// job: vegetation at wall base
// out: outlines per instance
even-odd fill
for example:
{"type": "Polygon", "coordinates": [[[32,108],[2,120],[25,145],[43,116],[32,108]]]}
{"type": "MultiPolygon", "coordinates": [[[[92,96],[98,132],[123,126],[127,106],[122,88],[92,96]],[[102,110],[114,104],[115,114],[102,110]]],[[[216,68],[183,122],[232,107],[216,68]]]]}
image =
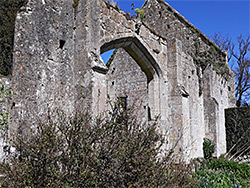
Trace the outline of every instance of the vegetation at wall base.
{"type": "Polygon", "coordinates": [[[93,120],[88,114],[78,115],[68,119],[65,115],[59,114],[58,122],[50,119],[48,123],[39,124],[36,130],[31,130],[25,135],[16,135],[16,139],[11,142],[12,146],[16,148],[16,153],[10,154],[9,159],[9,163],[4,163],[0,165],[1,174],[3,174],[2,187],[88,187],[192,187],[195,183],[192,178],[192,172],[188,165],[182,164],[176,165],[170,156],[162,157],[158,157],[161,150],[161,146],[165,141],[162,134],[157,131],[157,123],[146,125],[138,125],[135,118],[130,116],[130,112],[121,110],[120,105],[116,106],[109,112],[107,116],[93,120]]]}
{"type": "Polygon", "coordinates": [[[235,188],[233,187],[241,188],[245,188],[250,187],[250,165],[246,163],[238,163],[234,161],[230,160],[224,156],[221,156],[219,159],[211,157],[215,150],[215,144],[209,139],[205,138],[203,144],[204,160],[197,160],[199,159],[194,160],[195,168],[194,178],[198,181],[197,186],[199,188],[235,188]]]}
{"type": "Polygon", "coordinates": [[[198,181],[197,186],[198,188],[202,188],[206,187],[210,188],[235,188],[233,187],[242,188],[249,188],[250,186],[250,165],[246,163],[238,163],[227,159],[223,157],[222,157],[218,159],[214,159],[206,160],[202,161],[200,165],[195,171],[194,176],[197,180],[198,181]]]}
{"type": "Polygon", "coordinates": [[[215,145],[210,139],[206,138],[204,138],[203,147],[204,158],[206,159],[210,159],[211,158],[213,153],[214,153],[215,149],[215,145]]]}
{"type": "Polygon", "coordinates": [[[234,108],[226,109],[225,111],[226,123],[225,121],[226,129],[226,136],[228,152],[232,157],[230,157],[236,159],[239,157],[246,155],[250,155],[250,126],[249,128],[250,120],[250,108],[249,106],[247,107],[234,108]]]}

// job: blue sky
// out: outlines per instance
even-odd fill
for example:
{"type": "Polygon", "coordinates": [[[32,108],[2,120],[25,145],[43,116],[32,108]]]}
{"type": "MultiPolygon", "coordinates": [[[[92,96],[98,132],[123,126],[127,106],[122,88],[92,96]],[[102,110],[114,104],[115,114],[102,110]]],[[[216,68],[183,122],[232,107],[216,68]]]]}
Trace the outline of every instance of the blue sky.
{"type": "MultiPolygon", "coordinates": [[[[189,0],[165,0],[169,4],[181,14],[190,22],[194,25],[206,35],[211,36],[216,32],[220,32],[224,34],[228,34],[230,36],[234,39],[241,34],[246,35],[250,34],[250,0],[189,0]]],[[[121,9],[122,9],[126,12],[132,12],[131,7],[131,3],[135,3],[135,8],[140,8],[143,4],[145,0],[112,0],[117,3],[121,9]]]]}
{"type": "MultiPolygon", "coordinates": [[[[191,0],[165,0],[169,4],[181,14],[190,22],[208,36],[212,36],[214,32],[220,32],[228,34],[235,37],[241,34],[245,34],[245,35],[250,33],[250,0],[191,0]]],[[[144,0],[113,0],[117,2],[120,8],[127,12],[131,11],[131,3],[134,3],[136,7],[140,8],[144,2],[144,0]]]]}

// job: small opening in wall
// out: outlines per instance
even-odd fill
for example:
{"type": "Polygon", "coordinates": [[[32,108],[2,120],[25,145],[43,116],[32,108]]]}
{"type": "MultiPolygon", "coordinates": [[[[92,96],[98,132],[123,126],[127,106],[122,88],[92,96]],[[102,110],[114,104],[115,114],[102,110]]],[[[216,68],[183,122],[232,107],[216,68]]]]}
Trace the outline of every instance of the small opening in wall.
{"type": "Polygon", "coordinates": [[[114,81],[112,81],[112,85],[114,85],[114,81]]]}
{"type": "Polygon", "coordinates": [[[187,93],[182,93],[182,96],[186,98],[190,97],[189,96],[189,94],[187,93]]]}
{"type": "Polygon", "coordinates": [[[111,73],[112,75],[115,71],[115,68],[113,68],[111,73]]]}
{"type": "Polygon", "coordinates": [[[101,57],[104,63],[107,64],[107,63],[110,59],[115,49],[111,49],[113,50],[110,50],[101,54],[101,57]]]}
{"type": "Polygon", "coordinates": [[[65,40],[60,40],[59,44],[59,48],[62,49],[63,49],[64,46],[66,42],[65,40]]]}
{"type": "Polygon", "coordinates": [[[167,25],[168,29],[170,29],[170,25],[169,24],[167,25]]]}
{"type": "Polygon", "coordinates": [[[151,115],[151,110],[149,106],[148,109],[148,121],[151,121],[152,120],[151,115]]]}
{"type": "Polygon", "coordinates": [[[15,102],[13,102],[11,108],[12,110],[14,106],[15,108],[15,102]]]}
{"type": "Polygon", "coordinates": [[[160,10],[159,12],[160,18],[162,15],[161,11],[160,10]]]}
{"type": "Polygon", "coordinates": [[[231,87],[228,86],[228,91],[231,91],[231,87]]]}

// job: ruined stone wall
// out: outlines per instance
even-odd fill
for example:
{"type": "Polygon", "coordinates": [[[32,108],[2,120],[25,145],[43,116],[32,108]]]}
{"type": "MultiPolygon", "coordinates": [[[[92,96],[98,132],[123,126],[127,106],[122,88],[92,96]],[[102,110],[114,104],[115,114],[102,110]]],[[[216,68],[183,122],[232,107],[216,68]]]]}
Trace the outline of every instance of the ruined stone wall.
{"type": "Polygon", "coordinates": [[[11,132],[20,131],[34,127],[39,120],[46,120],[55,115],[57,110],[62,110],[68,115],[81,112],[87,109],[94,115],[104,112],[107,107],[107,95],[113,97],[128,97],[129,105],[135,103],[139,110],[143,121],[147,121],[149,110],[152,119],[159,114],[159,124],[161,131],[167,132],[168,149],[172,148],[178,142],[175,152],[187,161],[191,158],[203,156],[202,146],[203,138],[208,137],[214,140],[217,145],[217,156],[225,152],[224,108],[233,107],[234,99],[234,81],[232,73],[226,64],[226,55],[203,34],[162,0],[147,0],[143,7],[145,16],[143,20],[131,18],[116,6],[102,0],[91,0],[79,1],[78,5],[72,6],[72,0],[63,0],[59,1],[49,0],[29,0],[28,4],[17,14],[15,37],[13,70],[10,82],[17,95],[13,99],[15,103],[11,112],[13,121],[11,127],[11,132]],[[100,54],[112,49],[119,49],[112,64],[108,68],[102,61],[100,54]]]}
{"type": "Polygon", "coordinates": [[[15,104],[13,118],[13,125],[12,129],[16,129],[23,130],[32,126],[36,126],[38,118],[44,120],[48,119],[50,115],[54,115],[54,111],[58,109],[70,112],[74,110],[75,91],[74,84],[74,39],[73,31],[74,29],[74,13],[71,0],[59,1],[36,1],[30,0],[25,8],[24,6],[21,11],[17,16],[16,21],[15,36],[14,57],[12,79],[13,89],[17,94],[15,97],[15,104]]]}
{"type": "Polygon", "coordinates": [[[69,115],[74,112],[82,111],[85,107],[90,107],[92,103],[92,93],[91,89],[93,84],[92,77],[93,72],[91,68],[93,60],[95,62],[95,51],[94,47],[95,40],[99,41],[97,36],[95,27],[92,27],[98,18],[92,15],[96,7],[94,1],[82,1],[77,7],[73,7],[71,0],[54,1],[40,0],[42,1],[30,0],[25,8],[24,6],[17,15],[15,33],[14,57],[12,77],[13,89],[17,94],[15,98],[15,105],[13,113],[13,124],[12,128],[16,130],[21,130],[35,126],[39,119],[45,120],[55,115],[57,110],[62,111],[69,115]],[[86,11],[87,9],[91,10],[91,6],[93,11],[86,11]],[[92,30],[88,31],[89,26],[92,30]]]}
{"type": "Polygon", "coordinates": [[[170,106],[170,112],[169,116],[174,118],[170,121],[174,127],[179,124],[183,126],[184,131],[183,136],[190,135],[191,140],[186,145],[192,145],[193,153],[191,156],[196,157],[202,154],[202,143],[205,136],[213,140],[217,145],[216,155],[218,156],[222,153],[226,152],[225,133],[225,126],[224,113],[223,109],[234,106],[234,94],[230,88],[234,88],[234,80],[232,71],[227,67],[226,54],[220,50],[208,38],[165,2],[161,0],[148,0],[143,7],[145,14],[144,25],[167,40],[169,48],[173,48],[175,55],[171,54],[168,56],[171,63],[168,75],[170,82],[170,106]],[[186,99],[176,93],[178,90],[176,86],[181,88],[190,95],[186,99]],[[176,101],[179,101],[179,110],[176,109],[176,101]],[[172,72],[174,66],[175,73],[172,72]],[[173,43],[173,39],[177,41],[173,43]],[[179,119],[180,116],[184,118],[179,119]]]}
{"type": "Polygon", "coordinates": [[[112,62],[109,68],[107,75],[107,93],[109,96],[111,101],[115,101],[118,98],[122,98],[126,100],[127,108],[131,108],[136,116],[141,123],[145,123],[148,118],[148,93],[147,78],[145,74],[138,65],[132,57],[128,55],[126,51],[122,49],[118,49],[112,62]]]}

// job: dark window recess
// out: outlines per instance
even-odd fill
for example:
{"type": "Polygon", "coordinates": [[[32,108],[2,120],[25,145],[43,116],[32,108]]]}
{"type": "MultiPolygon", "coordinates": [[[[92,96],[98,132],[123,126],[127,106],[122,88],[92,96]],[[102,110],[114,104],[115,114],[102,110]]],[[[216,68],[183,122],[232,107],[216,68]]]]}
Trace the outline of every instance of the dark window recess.
{"type": "Polygon", "coordinates": [[[231,87],[228,86],[228,91],[231,91],[231,87]]]}
{"type": "Polygon", "coordinates": [[[60,40],[59,48],[62,49],[63,49],[64,46],[66,42],[65,40],[60,40]]]}
{"type": "Polygon", "coordinates": [[[152,119],[151,114],[151,110],[149,106],[148,109],[148,121],[151,121],[152,119]]]}
{"type": "Polygon", "coordinates": [[[115,71],[115,68],[114,67],[111,73],[112,75],[115,71]]]}
{"type": "Polygon", "coordinates": [[[186,98],[190,97],[188,96],[190,95],[186,92],[181,94],[183,95],[182,96],[186,98]]]}
{"type": "Polygon", "coordinates": [[[15,102],[13,102],[11,108],[12,110],[14,106],[15,108],[15,102]]]}
{"type": "Polygon", "coordinates": [[[162,15],[161,11],[160,10],[159,12],[160,18],[162,15]]]}
{"type": "Polygon", "coordinates": [[[114,81],[112,81],[112,85],[114,85],[114,81]]]}
{"type": "Polygon", "coordinates": [[[170,29],[170,25],[167,25],[168,29],[170,29]]]}
{"type": "Polygon", "coordinates": [[[119,97],[120,104],[122,109],[125,110],[127,110],[127,97],[119,97]]]}

